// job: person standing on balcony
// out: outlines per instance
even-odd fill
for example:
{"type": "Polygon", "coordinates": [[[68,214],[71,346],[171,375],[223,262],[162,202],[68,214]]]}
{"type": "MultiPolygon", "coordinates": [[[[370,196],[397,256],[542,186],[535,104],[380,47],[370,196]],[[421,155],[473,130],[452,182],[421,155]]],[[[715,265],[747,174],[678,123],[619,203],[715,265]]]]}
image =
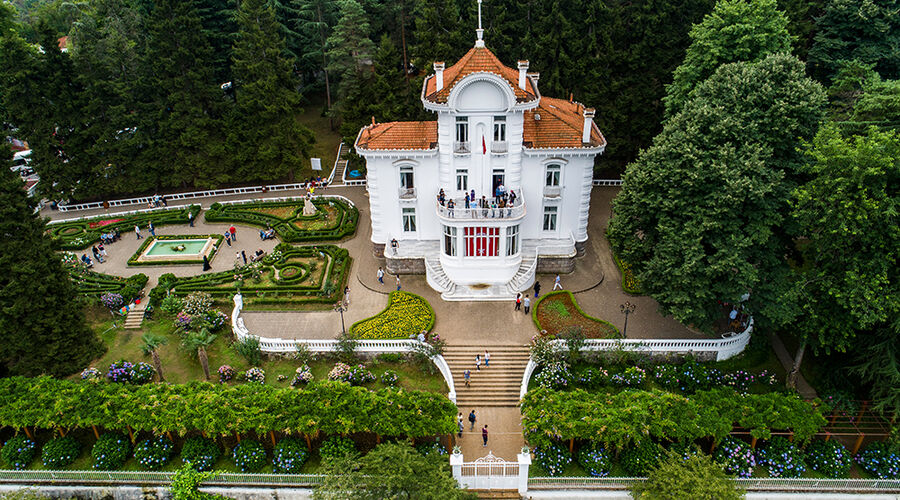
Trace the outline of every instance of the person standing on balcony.
{"type": "Polygon", "coordinates": [[[454,217],[454,213],[455,203],[453,199],[449,199],[447,203],[448,215],[451,219],[452,218],[454,217]]]}
{"type": "Polygon", "coordinates": [[[470,209],[470,198],[469,193],[466,193],[465,196],[465,207],[466,209],[470,209]]]}

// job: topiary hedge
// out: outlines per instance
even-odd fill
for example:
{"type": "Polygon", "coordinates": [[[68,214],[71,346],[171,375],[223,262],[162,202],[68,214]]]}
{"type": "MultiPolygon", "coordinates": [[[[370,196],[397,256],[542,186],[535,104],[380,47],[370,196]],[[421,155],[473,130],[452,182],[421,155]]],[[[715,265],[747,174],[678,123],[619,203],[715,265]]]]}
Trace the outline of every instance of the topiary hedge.
{"type": "Polygon", "coordinates": [[[265,228],[272,227],[283,242],[303,242],[339,240],[355,233],[359,217],[358,209],[339,198],[330,198],[318,197],[311,200],[318,210],[315,216],[302,216],[303,199],[280,201],[258,201],[236,204],[226,204],[215,203],[205,212],[205,221],[210,222],[235,222],[265,228]],[[338,213],[332,222],[326,223],[326,211],[338,213]]]}
{"type": "Polygon", "coordinates": [[[224,239],[223,234],[213,234],[211,235],[159,235],[146,237],[144,241],[133,255],[127,261],[127,266],[145,266],[203,264],[202,256],[196,259],[190,260],[156,260],[140,261],[139,259],[145,251],[151,244],[157,241],[194,239],[195,240],[210,238],[216,239],[211,253],[209,254],[208,259],[211,262],[224,239]]]}
{"type": "Polygon", "coordinates": [[[389,296],[388,304],[384,310],[372,317],[355,322],[350,329],[351,336],[362,339],[406,339],[423,331],[429,331],[434,327],[435,316],[434,312],[428,301],[418,295],[402,291],[392,291],[389,296]]]}
{"type": "Polygon", "coordinates": [[[118,229],[120,233],[132,232],[137,224],[145,232],[149,222],[153,222],[156,227],[173,224],[185,224],[189,222],[189,213],[193,213],[195,219],[201,209],[200,205],[191,205],[187,207],[157,210],[132,214],[116,215],[114,214],[65,222],[48,224],[47,231],[53,239],[59,242],[61,250],[79,250],[90,246],[99,241],[101,234],[113,232],[118,229]]]}
{"type": "Polygon", "coordinates": [[[109,275],[92,271],[84,267],[73,254],[65,253],[63,257],[63,263],[78,294],[97,300],[105,293],[116,293],[121,294],[126,303],[130,303],[137,297],[148,281],[148,277],[144,274],[140,273],[127,278],[109,275]]]}

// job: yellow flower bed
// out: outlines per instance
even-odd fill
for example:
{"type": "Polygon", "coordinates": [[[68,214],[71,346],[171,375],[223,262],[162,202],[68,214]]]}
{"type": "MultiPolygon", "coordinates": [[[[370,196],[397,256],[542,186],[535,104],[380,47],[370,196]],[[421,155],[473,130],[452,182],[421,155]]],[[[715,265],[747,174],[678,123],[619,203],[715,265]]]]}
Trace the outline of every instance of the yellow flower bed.
{"type": "Polygon", "coordinates": [[[351,327],[350,332],[353,337],[361,339],[406,339],[423,331],[430,331],[434,324],[435,317],[432,308],[424,298],[412,293],[400,291],[395,291],[390,294],[387,307],[377,315],[354,323],[351,327]]]}
{"type": "Polygon", "coordinates": [[[630,264],[615,256],[615,260],[620,270],[622,277],[622,287],[625,292],[638,295],[642,295],[643,293],[642,287],[640,281],[636,279],[632,271],[630,264]]]}

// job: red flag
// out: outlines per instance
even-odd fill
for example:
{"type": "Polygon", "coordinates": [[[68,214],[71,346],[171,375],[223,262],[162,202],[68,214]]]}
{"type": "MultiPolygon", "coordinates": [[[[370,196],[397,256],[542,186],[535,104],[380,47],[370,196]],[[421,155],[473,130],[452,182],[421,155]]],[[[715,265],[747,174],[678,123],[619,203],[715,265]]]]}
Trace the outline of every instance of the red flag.
{"type": "Polygon", "coordinates": [[[485,138],[483,135],[482,139],[483,145],[483,154],[486,154],[486,150],[487,151],[485,138]]]}

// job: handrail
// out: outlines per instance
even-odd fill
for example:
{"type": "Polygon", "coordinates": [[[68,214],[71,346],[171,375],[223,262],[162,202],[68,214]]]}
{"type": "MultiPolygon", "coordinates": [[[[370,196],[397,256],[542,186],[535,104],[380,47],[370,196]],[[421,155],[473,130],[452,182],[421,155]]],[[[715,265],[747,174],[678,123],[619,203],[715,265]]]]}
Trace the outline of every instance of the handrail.
{"type": "MultiPolygon", "coordinates": [[[[234,305],[231,317],[233,331],[237,340],[242,341],[248,338],[254,338],[259,341],[261,351],[271,353],[285,353],[294,352],[299,344],[304,344],[311,352],[334,352],[339,341],[332,339],[287,339],[263,337],[251,334],[240,317],[243,306],[243,298],[239,293],[233,297],[234,305]]],[[[357,339],[357,351],[371,353],[381,353],[385,352],[398,353],[404,353],[413,351],[415,346],[423,343],[414,339],[380,340],[357,339]]],[[[448,398],[455,403],[457,396],[453,376],[448,364],[441,354],[430,358],[443,376],[449,388],[448,398]]]]}
{"type": "Polygon", "coordinates": [[[621,179],[592,179],[592,186],[622,186],[623,182],[621,179]]]}
{"type": "MultiPolygon", "coordinates": [[[[219,202],[222,205],[238,205],[263,202],[295,201],[302,201],[305,196],[298,196],[296,197],[257,198],[251,199],[234,200],[219,202]]],[[[352,207],[355,207],[355,203],[348,198],[341,195],[327,194],[318,194],[313,196],[313,198],[321,198],[326,199],[330,198],[342,200],[347,203],[352,207]]]]}
{"type": "Polygon", "coordinates": [[[112,218],[120,216],[131,215],[142,213],[161,212],[169,210],[173,211],[191,207],[194,204],[189,204],[187,205],[176,205],[145,209],[141,209],[128,211],[86,216],[75,217],[67,219],[58,219],[50,220],[46,223],[50,225],[97,218],[104,217],[112,218]]]}
{"type": "Polygon", "coordinates": [[[327,180],[327,185],[332,185],[335,174],[337,170],[337,166],[341,159],[342,151],[345,146],[343,142],[340,142],[339,145],[333,168],[327,180]]]}
{"type": "MultiPolygon", "coordinates": [[[[32,485],[44,484],[135,485],[167,485],[171,483],[176,473],[172,472],[140,471],[57,470],[0,470],[0,483],[22,483],[32,485]]],[[[310,486],[320,485],[327,476],[318,474],[264,474],[242,473],[222,473],[204,481],[204,486],[221,485],[262,486],[275,485],[310,486]]]]}
{"type": "MultiPolygon", "coordinates": [[[[448,221],[459,220],[474,220],[487,221],[494,220],[498,221],[509,220],[517,220],[523,218],[526,214],[526,206],[522,189],[518,188],[513,190],[517,195],[512,207],[500,208],[472,208],[466,209],[464,198],[457,199],[449,198],[453,200],[456,206],[452,211],[444,205],[435,200],[436,211],[438,216],[443,219],[448,221]]],[[[494,197],[490,197],[489,201],[494,199],[494,197]]]]}

